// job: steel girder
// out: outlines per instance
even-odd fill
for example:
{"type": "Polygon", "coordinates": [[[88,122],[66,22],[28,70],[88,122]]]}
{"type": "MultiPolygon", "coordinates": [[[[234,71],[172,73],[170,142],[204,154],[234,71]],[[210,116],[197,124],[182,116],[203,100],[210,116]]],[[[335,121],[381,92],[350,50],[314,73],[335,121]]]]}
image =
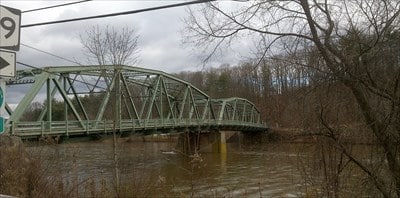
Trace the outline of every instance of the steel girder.
{"type": "Polygon", "coordinates": [[[80,129],[88,131],[93,128],[97,128],[100,123],[105,120],[114,120],[114,127],[118,127],[127,120],[131,120],[133,127],[145,127],[149,124],[172,127],[180,127],[183,121],[200,124],[209,123],[220,124],[224,121],[261,124],[260,113],[252,102],[240,98],[212,99],[206,94],[189,83],[164,72],[136,67],[128,66],[78,66],[46,67],[41,69],[19,70],[15,79],[7,82],[8,86],[31,83],[31,87],[13,111],[9,108],[10,117],[7,121],[7,125],[21,123],[24,114],[38,95],[45,95],[46,101],[42,112],[37,118],[37,122],[46,121],[49,126],[44,126],[51,130],[53,120],[54,105],[52,101],[61,101],[64,105],[64,115],[63,120],[56,120],[66,122],[75,121],[80,129]],[[96,100],[89,103],[82,101],[82,97],[91,97],[96,100]]]}

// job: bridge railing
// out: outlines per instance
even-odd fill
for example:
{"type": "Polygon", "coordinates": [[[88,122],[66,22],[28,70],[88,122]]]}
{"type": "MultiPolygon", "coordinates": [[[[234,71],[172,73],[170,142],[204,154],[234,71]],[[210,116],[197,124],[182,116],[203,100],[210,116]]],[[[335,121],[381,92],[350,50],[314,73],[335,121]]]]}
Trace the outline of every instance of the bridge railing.
{"type": "Polygon", "coordinates": [[[261,130],[267,127],[262,123],[242,122],[231,120],[222,120],[218,121],[214,120],[188,119],[174,120],[150,119],[141,122],[138,120],[121,120],[119,123],[112,120],[106,120],[98,121],[94,120],[74,121],[56,121],[48,122],[50,121],[32,122],[18,122],[10,123],[9,128],[11,134],[23,137],[28,137],[52,135],[63,135],[67,136],[74,135],[80,135],[99,134],[103,133],[105,134],[113,132],[113,130],[129,132],[148,130],[165,130],[181,128],[194,128],[207,129],[207,128],[235,130],[261,130]]]}

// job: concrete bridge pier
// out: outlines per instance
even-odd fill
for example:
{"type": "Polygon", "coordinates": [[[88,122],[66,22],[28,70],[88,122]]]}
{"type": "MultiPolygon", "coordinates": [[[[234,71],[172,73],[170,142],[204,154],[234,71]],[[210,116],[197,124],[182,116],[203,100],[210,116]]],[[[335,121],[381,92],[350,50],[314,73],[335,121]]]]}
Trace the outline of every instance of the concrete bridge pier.
{"type": "Polygon", "coordinates": [[[223,154],[227,153],[226,135],[225,131],[217,131],[212,133],[213,139],[214,139],[211,144],[212,144],[212,152],[216,153],[220,153],[223,154]]]}
{"type": "Polygon", "coordinates": [[[187,131],[179,134],[178,142],[176,148],[183,153],[188,155],[192,155],[199,152],[208,152],[219,153],[224,154],[222,153],[227,153],[226,134],[224,131],[209,131],[205,132],[195,131],[197,132],[191,131],[187,131]]]}

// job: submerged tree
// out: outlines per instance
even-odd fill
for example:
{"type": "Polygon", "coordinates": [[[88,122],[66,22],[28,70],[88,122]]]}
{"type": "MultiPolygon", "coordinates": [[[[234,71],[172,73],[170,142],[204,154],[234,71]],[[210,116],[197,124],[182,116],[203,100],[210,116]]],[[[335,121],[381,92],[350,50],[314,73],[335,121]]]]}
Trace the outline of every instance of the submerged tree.
{"type": "Polygon", "coordinates": [[[381,154],[384,159],[384,166],[390,176],[388,177],[372,169],[355,156],[354,157],[338,139],[338,134],[321,116],[321,122],[327,129],[322,135],[334,141],[348,159],[362,169],[371,181],[384,197],[400,196],[400,69],[399,37],[400,27],[400,2],[396,0],[363,0],[345,1],[323,0],[302,0],[296,1],[278,0],[272,1],[264,0],[241,3],[235,3],[241,7],[234,10],[225,8],[217,3],[209,3],[199,11],[189,10],[189,16],[187,20],[187,35],[189,40],[194,42],[197,47],[209,48],[212,54],[225,45],[230,45],[238,39],[249,36],[259,41],[257,46],[260,63],[269,55],[284,54],[295,56],[307,54],[309,61],[301,64],[311,69],[315,69],[315,73],[340,83],[349,89],[358,105],[366,125],[369,129],[366,133],[371,132],[375,137],[379,145],[384,150],[381,154]]]}

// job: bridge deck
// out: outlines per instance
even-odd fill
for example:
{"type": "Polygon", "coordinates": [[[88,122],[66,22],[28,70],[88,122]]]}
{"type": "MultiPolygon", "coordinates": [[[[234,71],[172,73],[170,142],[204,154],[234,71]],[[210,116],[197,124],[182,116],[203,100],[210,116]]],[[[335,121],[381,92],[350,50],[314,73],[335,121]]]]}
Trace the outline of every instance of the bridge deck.
{"type": "Polygon", "coordinates": [[[182,120],[178,121],[168,120],[148,120],[140,124],[137,120],[122,120],[119,125],[112,120],[104,121],[85,121],[83,127],[79,121],[58,121],[48,122],[44,121],[40,122],[21,122],[11,125],[11,134],[19,136],[23,138],[27,138],[45,136],[54,136],[58,135],[65,136],[88,135],[95,134],[107,134],[113,132],[113,130],[120,132],[136,132],[141,133],[145,131],[157,131],[161,133],[167,133],[173,131],[183,131],[187,129],[195,131],[222,130],[249,131],[262,131],[266,130],[266,125],[254,123],[245,123],[234,121],[225,120],[217,122],[212,120],[182,120]]]}

